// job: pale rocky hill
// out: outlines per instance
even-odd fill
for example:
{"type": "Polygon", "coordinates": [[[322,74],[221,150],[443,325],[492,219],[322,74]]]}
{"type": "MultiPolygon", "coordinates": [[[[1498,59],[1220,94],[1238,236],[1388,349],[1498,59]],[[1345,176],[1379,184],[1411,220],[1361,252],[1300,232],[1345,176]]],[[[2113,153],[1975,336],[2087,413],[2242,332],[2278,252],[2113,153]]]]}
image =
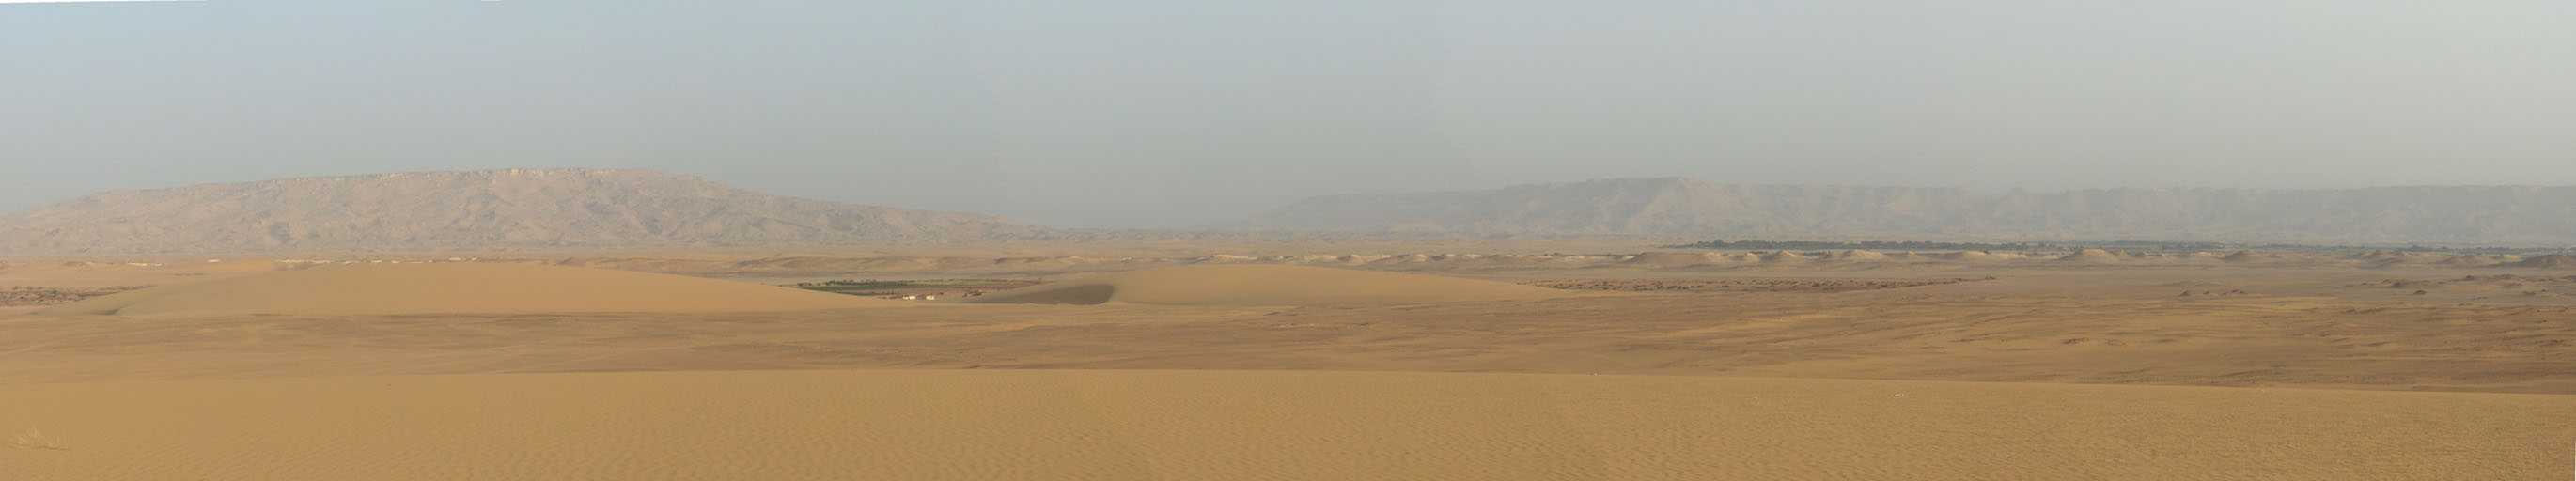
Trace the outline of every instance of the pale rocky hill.
{"type": "Polygon", "coordinates": [[[515,169],[305,178],[108,192],[0,217],[0,254],[27,254],[250,252],[293,250],[355,250],[764,245],[816,245],[874,243],[918,243],[1037,238],[1052,235],[1050,230],[1013,224],[994,216],[899,209],[778,196],[743,190],[696,177],[638,170],[515,169]]]}
{"type": "Polygon", "coordinates": [[[1261,230],[1432,233],[1496,236],[1640,235],[1697,238],[1865,238],[2013,240],[2130,240],[2317,243],[2322,244],[2378,243],[2576,244],[2576,187],[2482,186],[2288,190],[2240,189],[2102,189],[2049,192],[1985,193],[1955,188],[1835,186],[1735,185],[1677,178],[1651,178],[1517,186],[1479,191],[1329,196],[1309,199],[1254,217],[1244,228],[1261,230]]]}

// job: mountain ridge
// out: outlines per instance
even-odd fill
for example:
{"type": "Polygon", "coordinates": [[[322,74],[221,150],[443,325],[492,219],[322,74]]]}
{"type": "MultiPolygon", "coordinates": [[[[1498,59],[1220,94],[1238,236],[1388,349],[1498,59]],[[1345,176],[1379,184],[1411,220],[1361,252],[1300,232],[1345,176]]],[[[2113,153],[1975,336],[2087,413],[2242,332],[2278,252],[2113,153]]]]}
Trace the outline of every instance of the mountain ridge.
{"type": "Polygon", "coordinates": [[[292,178],[104,192],[0,216],[0,253],[171,253],[312,250],[462,249],[508,247],[625,247],[958,242],[1045,237],[1052,230],[1016,224],[995,216],[851,204],[773,195],[741,189],[694,176],[630,169],[496,169],[292,178]]]}
{"type": "Polygon", "coordinates": [[[2336,189],[2148,188],[2082,189],[2054,192],[1981,193],[1966,188],[1823,185],[1723,184],[1676,176],[1519,185],[1485,190],[1326,196],[1308,198],[1256,216],[1239,227],[1252,230],[1431,233],[1494,237],[1592,235],[1753,238],[1847,238],[2046,241],[2141,240],[2214,242],[2576,244],[2576,186],[2407,186],[2336,189]]]}

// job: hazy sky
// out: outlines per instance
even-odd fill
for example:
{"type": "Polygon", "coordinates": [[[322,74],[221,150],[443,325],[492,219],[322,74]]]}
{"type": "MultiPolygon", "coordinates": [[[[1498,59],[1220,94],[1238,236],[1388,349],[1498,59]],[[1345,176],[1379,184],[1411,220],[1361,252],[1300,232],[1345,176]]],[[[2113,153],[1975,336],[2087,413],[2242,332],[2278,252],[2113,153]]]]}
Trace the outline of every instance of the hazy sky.
{"type": "Polygon", "coordinates": [[[785,195],[1002,214],[1037,223],[1077,226],[1182,226],[1227,220],[1309,194],[1458,188],[1593,178],[1682,175],[1724,182],[1874,184],[1993,187],[2206,186],[2322,187],[2401,184],[2576,184],[2576,1],[2383,2],[2346,0],[1854,2],[1281,1],[907,2],[574,2],[570,1],[218,2],[0,5],[0,210],[15,210],[104,189],[390,171],[559,166],[650,168],[689,173],[785,195]]]}

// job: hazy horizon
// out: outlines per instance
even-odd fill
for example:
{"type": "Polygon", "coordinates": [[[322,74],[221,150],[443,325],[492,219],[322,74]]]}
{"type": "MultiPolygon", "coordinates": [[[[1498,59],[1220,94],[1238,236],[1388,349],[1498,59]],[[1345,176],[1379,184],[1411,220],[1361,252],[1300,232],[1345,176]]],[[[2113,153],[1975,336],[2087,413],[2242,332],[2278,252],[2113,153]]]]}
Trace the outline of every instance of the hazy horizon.
{"type": "Polygon", "coordinates": [[[911,5],[762,3],[674,6],[501,2],[377,5],[236,2],[0,5],[0,52],[13,60],[0,97],[0,212],[106,190],[383,172],[542,167],[639,168],[694,175],[764,192],[856,203],[998,214],[1035,224],[1075,227],[1186,227],[1222,222],[1310,195],[1475,189],[1604,178],[1687,177],[1723,183],[1883,185],[2049,190],[2103,187],[2333,188],[2405,185],[2576,185],[2576,138],[2562,132],[2576,101],[2576,4],[2536,1],[2425,5],[2307,1],[2154,4],[2014,1],[1969,5],[1657,4],[1608,9],[1535,2],[1369,2],[1235,6],[1161,1],[1043,7],[976,2],[911,5]]]}

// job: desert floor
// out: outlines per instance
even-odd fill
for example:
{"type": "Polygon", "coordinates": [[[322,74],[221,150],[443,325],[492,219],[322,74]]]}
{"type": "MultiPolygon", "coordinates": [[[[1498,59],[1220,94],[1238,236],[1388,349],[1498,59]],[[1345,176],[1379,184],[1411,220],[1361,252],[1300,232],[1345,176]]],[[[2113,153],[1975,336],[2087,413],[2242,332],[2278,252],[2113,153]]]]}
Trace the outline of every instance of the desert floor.
{"type": "MultiPolygon", "coordinates": [[[[1727,266],[1352,267],[1442,277],[1441,290],[1414,292],[1379,278],[1302,278],[1296,286],[1385,296],[1287,292],[1226,296],[1195,287],[1263,283],[1218,277],[1117,277],[1124,301],[1092,306],[869,301],[792,310],[690,298],[694,284],[621,276],[562,278],[635,292],[633,312],[483,292],[552,292],[519,274],[446,298],[311,304],[300,312],[240,312],[240,295],[281,290],[276,260],[12,261],[0,271],[0,290],[196,286],[145,313],[38,315],[61,305],[0,307],[0,479],[2564,479],[2576,439],[2576,272],[2408,263],[2307,262],[2291,259],[2249,264],[2172,262],[1816,263],[1727,266]],[[1533,297],[1514,284],[1609,287],[1533,297]]],[[[1071,286],[1154,264],[1035,261],[1009,269],[914,262],[884,272],[832,266],[712,275],[682,267],[739,261],[625,256],[612,265],[773,284],[837,278],[1023,278],[1071,286]]],[[[331,280],[349,300],[386,295],[364,276],[331,280]]]]}

